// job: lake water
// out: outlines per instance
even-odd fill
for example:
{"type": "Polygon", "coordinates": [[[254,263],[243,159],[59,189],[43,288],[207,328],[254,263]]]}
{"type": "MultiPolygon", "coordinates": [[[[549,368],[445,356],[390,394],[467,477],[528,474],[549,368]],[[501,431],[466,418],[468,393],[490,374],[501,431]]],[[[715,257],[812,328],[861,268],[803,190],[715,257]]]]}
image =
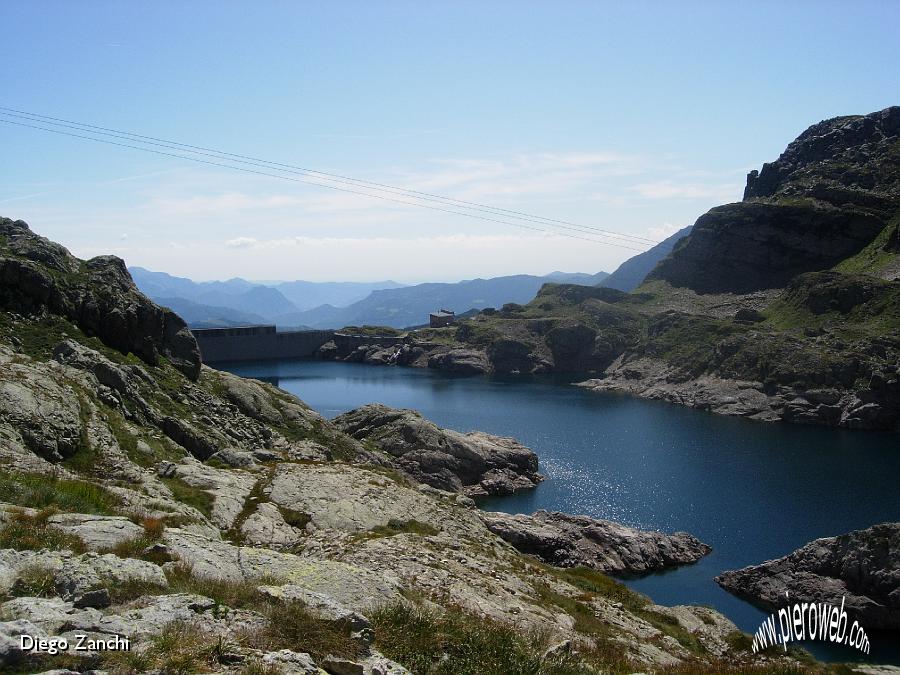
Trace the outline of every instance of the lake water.
{"type": "MultiPolygon", "coordinates": [[[[587,392],[559,378],[460,377],[429,370],[301,360],[229,363],[219,366],[236,374],[264,379],[301,398],[324,416],[331,417],[369,402],[416,409],[439,425],[461,431],[478,430],[515,437],[538,453],[546,481],[530,492],[482,501],[482,508],[519,514],[545,508],[618,521],[640,528],[690,532],[713,547],[713,552],[696,564],[625,582],[662,604],[705,604],[718,608],[748,633],[756,630],[765,614],[720,589],[713,580],[718,573],[779,557],[816,538],[830,536],[900,518],[900,438],[895,434],[847,431],[795,425],[759,423],[616,394],[587,392]]],[[[897,638],[867,630],[872,646],[869,661],[900,663],[897,638]]],[[[853,659],[858,652],[805,643],[819,658],[853,659]]]]}

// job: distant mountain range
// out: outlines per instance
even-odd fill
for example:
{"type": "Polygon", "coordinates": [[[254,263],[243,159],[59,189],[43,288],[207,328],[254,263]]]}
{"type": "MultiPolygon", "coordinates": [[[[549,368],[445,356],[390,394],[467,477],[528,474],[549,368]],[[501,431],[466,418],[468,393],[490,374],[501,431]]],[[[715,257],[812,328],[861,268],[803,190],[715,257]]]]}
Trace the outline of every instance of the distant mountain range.
{"type": "Polygon", "coordinates": [[[401,328],[428,323],[429,313],[441,308],[461,313],[473,308],[498,307],[508,303],[528,303],[544,283],[551,282],[595,285],[608,275],[604,272],[592,274],[555,272],[545,276],[519,275],[469,280],[453,283],[426,283],[400,288],[374,291],[364,299],[345,307],[323,306],[282,318],[286,325],[290,323],[318,328],[331,328],[352,325],[379,325],[401,328]]]}
{"type": "Polygon", "coordinates": [[[365,283],[292,281],[288,282],[256,283],[237,278],[224,281],[198,282],[134,266],[129,270],[140,290],[160,304],[174,309],[193,327],[222,327],[260,323],[274,323],[281,327],[335,328],[350,325],[383,325],[399,328],[426,323],[430,312],[443,308],[461,313],[473,308],[500,307],[507,303],[525,303],[531,300],[543,284],[549,282],[596,285],[608,276],[604,271],[594,274],[555,272],[544,276],[520,275],[462,281],[455,283],[428,283],[406,286],[390,281],[365,283]]]}
{"type": "Polygon", "coordinates": [[[222,281],[196,282],[190,279],[152,271],[139,267],[130,267],[129,271],[138,287],[156,302],[174,309],[193,327],[221,327],[259,323],[281,323],[278,318],[325,304],[344,306],[366,297],[374,290],[402,287],[395,281],[371,282],[316,282],[300,281],[257,283],[238,278],[222,281]]]}

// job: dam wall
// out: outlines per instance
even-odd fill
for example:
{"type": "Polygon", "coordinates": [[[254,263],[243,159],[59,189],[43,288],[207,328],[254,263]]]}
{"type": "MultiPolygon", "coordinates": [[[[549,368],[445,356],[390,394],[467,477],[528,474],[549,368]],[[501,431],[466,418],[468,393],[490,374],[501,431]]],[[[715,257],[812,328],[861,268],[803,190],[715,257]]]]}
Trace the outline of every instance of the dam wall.
{"type": "Polygon", "coordinates": [[[279,332],[273,324],[252,326],[210,329],[193,329],[192,333],[197,341],[203,363],[213,363],[226,361],[307,358],[314,356],[318,348],[332,340],[342,352],[351,351],[359,346],[379,344],[385,347],[403,343],[404,338],[395,336],[356,335],[327,330],[307,330],[279,332]]]}

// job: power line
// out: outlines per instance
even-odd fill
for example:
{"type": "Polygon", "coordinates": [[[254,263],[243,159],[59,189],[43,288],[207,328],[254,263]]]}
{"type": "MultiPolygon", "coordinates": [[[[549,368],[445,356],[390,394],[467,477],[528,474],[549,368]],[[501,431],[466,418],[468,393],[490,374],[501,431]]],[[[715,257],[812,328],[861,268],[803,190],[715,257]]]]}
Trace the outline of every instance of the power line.
{"type": "MultiPolygon", "coordinates": [[[[369,193],[287,176],[201,159],[103,139],[37,126],[0,118],[0,122],[115,146],[129,148],[149,153],[191,161],[197,163],[226,168],[288,181],[316,186],[401,204],[487,221],[539,232],[550,233],[547,229],[534,227],[511,221],[503,220],[416,203],[376,194],[369,193]]],[[[614,242],[579,236],[563,232],[552,232],[557,235],[641,252],[643,249],[635,248],[614,242]]]]}
{"type": "MultiPolygon", "coordinates": [[[[192,154],[199,154],[224,161],[218,162],[205,160],[182,154],[165,152],[129,143],[121,143],[96,137],[97,132],[70,126],[68,121],[62,120],[65,124],[58,124],[51,122],[42,122],[15,114],[0,112],[0,114],[43,124],[50,124],[84,132],[84,134],[73,133],[51,128],[18,122],[8,119],[0,118],[0,122],[100,143],[133,149],[208,165],[233,169],[259,175],[336,190],[343,192],[421,208],[457,215],[489,222],[493,222],[535,231],[548,232],[545,228],[531,227],[518,222],[513,222],[508,219],[510,218],[543,224],[552,220],[526,214],[519,216],[513,215],[507,216],[506,212],[514,215],[516,212],[479,205],[475,208],[467,207],[458,207],[453,202],[461,200],[454,200],[437,196],[433,199],[425,200],[421,197],[413,196],[416,191],[407,191],[402,188],[396,188],[387,185],[390,194],[397,194],[421,201],[436,201],[444,206],[450,206],[455,208],[443,208],[405,200],[355,189],[351,189],[330,184],[295,178],[278,174],[235,166],[226,158],[232,153],[219,153],[219,151],[210,150],[213,154],[188,150],[192,154]],[[458,211],[457,208],[468,208],[495,216],[500,216],[500,218],[491,218],[470,213],[458,211]]],[[[583,231],[588,226],[568,226],[565,221],[559,221],[562,228],[572,230],[580,234],[585,234],[590,236],[578,236],[562,232],[555,232],[557,234],[571,238],[614,246],[630,250],[639,251],[644,250],[624,244],[633,244],[640,245],[642,242],[629,240],[621,241],[608,241],[612,236],[631,237],[633,235],[621,235],[617,233],[608,234],[598,228],[589,228],[596,231],[583,231]],[[593,237],[604,237],[600,240],[593,237]]],[[[139,135],[110,130],[110,133],[103,134],[117,139],[161,147],[171,150],[176,149],[170,146],[177,145],[184,147],[199,147],[160,140],[160,143],[135,140],[125,137],[131,135],[138,139],[139,135]]],[[[267,165],[278,166],[277,164],[251,158],[241,163],[284,172],[284,169],[273,169],[267,165]]],[[[346,184],[350,181],[362,184],[358,187],[374,186],[378,184],[348,178],[339,182],[346,184]]],[[[297,168],[305,174],[314,173],[313,171],[297,168]]],[[[387,191],[385,189],[371,188],[381,192],[387,191]]],[[[316,180],[331,180],[327,178],[323,179],[316,176],[316,180]]],[[[13,110],[0,107],[0,111],[5,110],[13,110]]],[[[656,243],[651,240],[646,240],[647,243],[656,243]]],[[[329,175],[322,172],[315,172],[324,175],[329,175]]],[[[288,173],[297,173],[297,171],[292,171],[288,173]]],[[[632,237],[637,240],[642,238],[632,237]]],[[[81,125],[90,127],[91,125],[81,125]]],[[[30,115],[34,114],[24,113],[30,115]]]]}
{"type": "Polygon", "coordinates": [[[538,221],[563,225],[596,232],[628,241],[653,244],[660,243],[655,240],[634,235],[610,231],[604,229],[502,208],[386,184],[362,180],[339,174],[324,172],[295,165],[281,163],[189,144],[114,129],[0,106],[0,113],[32,121],[59,126],[75,125],[80,132],[87,129],[98,130],[87,133],[101,133],[131,140],[152,145],[177,146],[198,154],[213,153],[219,159],[227,157],[246,161],[240,163],[263,164],[266,168],[281,167],[277,170],[289,169],[291,173],[301,172],[305,174],[314,174],[339,183],[373,187],[396,193],[404,193],[404,196],[417,195],[418,199],[448,203],[459,207],[510,215],[534,222],[538,221]]]}
{"type": "MultiPolygon", "coordinates": [[[[535,223],[542,225],[547,225],[540,217],[527,215],[521,216],[507,216],[503,209],[496,209],[492,207],[479,208],[464,206],[460,207],[450,198],[439,197],[435,198],[420,197],[416,196],[415,191],[407,191],[401,188],[390,188],[386,190],[378,188],[368,188],[367,181],[356,181],[364,184],[359,186],[354,183],[356,179],[338,180],[313,176],[317,180],[328,180],[357,187],[373,189],[377,192],[385,192],[421,201],[433,202],[456,209],[463,208],[492,215],[535,223]]],[[[184,145],[179,143],[166,144],[169,142],[133,141],[124,131],[120,134],[116,132],[109,133],[88,131],[79,127],[61,123],[40,123],[45,124],[52,124],[56,126],[75,130],[96,135],[110,136],[117,139],[131,141],[162,148],[178,150],[172,145],[184,145]]],[[[231,160],[218,154],[205,152],[189,151],[190,153],[222,160],[255,166],[267,169],[273,169],[268,165],[278,163],[268,163],[263,160],[258,161],[231,160]]],[[[566,224],[562,224],[557,227],[589,235],[611,238],[616,234],[606,234],[604,230],[593,231],[598,229],[585,226],[570,226],[566,224]]],[[[33,122],[38,121],[29,117],[3,112],[0,108],[0,115],[5,115],[33,122]]],[[[625,238],[622,243],[642,245],[646,243],[656,243],[651,240],[635,241],[625,238]]],[[[310,171],[302,170],[296,171],[281,169],[274,169],[282,172],[303,175],[309,175],[310,171]]],[[[419,206],[423,205],[411,202],[401,202],[419,206]]],[[[327,187],[331,185],[323,185],[319,183],[310,183],[327,187]]],[[[619,235],[623,237],[630,237],[633,235],[619,235]]],[[[228,155],[231,153],[221,153],[221,155],[228,155]]],[[[459,213],[453,209],[452,213],[459,213]]],[[[359,193],[368,195],[370,193],[359,193]]],[[[0,121],[4,121],[1,116],[0,121]]],[[[126,147],[135,147],[130,145],[126,147]]],[[[83,138],[88,137],[76,136],[83,138]]],[[[558,221],[563,223],[566,221],[558,221]]]]}

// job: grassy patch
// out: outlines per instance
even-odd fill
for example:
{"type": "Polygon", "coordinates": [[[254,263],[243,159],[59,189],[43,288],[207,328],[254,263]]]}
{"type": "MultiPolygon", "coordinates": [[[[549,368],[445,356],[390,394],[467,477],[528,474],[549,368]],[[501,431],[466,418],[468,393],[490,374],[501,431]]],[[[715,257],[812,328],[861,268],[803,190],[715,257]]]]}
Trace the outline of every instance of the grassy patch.
{"type": "Polygon", "coordinates": [[[872,242],[858,253],[843,261],[834,267],[835,270],[846,274],[876,274],[889,263],[897,257],[898,253],[888,250],[888,245],[891,239],[897,236],[897,232],[900,227],[900,216],[895,216],[872,242]]]}
{"type": "Polygon", "coordinates": [[[437,534],[439,530],[429,524],[412,519],[408,520],[390,519],[387,525],[377,526],[366,532],[358,535],[358,539],[370,539],[394,536],[399,534],[408,533],[423,536],[429,536],[437,534]]]}
{"type": "Polygon", "coordinates": [[[36,565],[31,565],[19,571],[17,579],[10,590],[10,594],[15,597],[52,597],[57,595],[56,584],[56,573],[50,569],[36,565]]]}
{"type": "Polygon", "coordinates": [[[717,348],[720,342],[736,334],[743,333],[746,329],[730,321],[695,315],[679,314],[667,314],[655,318],[648,328],[648,336],[645,348],[649,354],[662,359],[692,375],[698,375],[709,369],[711,365],[720,360],[717,348]]]}
{"type": "Polygon", "coordinates": [[[243,666],[240,672],[240,675],[283,675],[284,671],[276,665],[272,665],[266,664],[261,661],[255,659],[251,659],[243,666]]]}
{"type": "Polygon", "coordinates": [[[130,460],[139,466],[146,468],[155,466],[161,461],[177,461],[183,457],[184,452],[174,449],[164,441],[151,437],[140,437],[130,430],[123,416],[116,410],[107,410],[104,416],[108,426],[119,446],[126,454],[130,460]],[[139,440],[144,442],[144,448],[139,447],[139,440]]]}
{"type": "Polygon", "coordinates": [[[236,645],[228,642],[210,632],[197,623],[180,621],[167,624],[160,633],[152,638],[146,649],[131,651],[107,652],[102,655],[102,662],[105,669],[118,673],[134,673],[157,672],[176,675],[201,672],[219,672],[222,666],[234,661],[231,655],[236,652],[236,645]]]}
{"type": "Polygon", "coordinates": [[[538,636],[527,635],[513,627],[451,607],[441,614],[399,603],[380,609],[371,616],[376,635],[376,646],[387,656],[399,662],[415,673],[428,673],[432,675],[584,675],[597,672],[595,666],[604,667],[603,672],[630,672],[627,662],[619,650],[602,656],[599,650],[588,650],[578,655],[562,655],[557,659],[542,661],[542,653],[548,644],[538,636]]]}
{"type": "Polygon", "coordinates": [[[548,567],[547,571],[553,576],[584,592],[582,598],[573,598],[554,591],[546,584],[536,583],[535,588],[542,602],[553,604],[565,610],[576,619],[576,629],[587,634],[605,636],[609,635],[609,628],[605,623],[597,619],[592,609],[585,603],[595,596],[600,596],[612,602],[618,602],[631,613],[641,618],[665,634],[674,638],[686,649],[696,655],[704,655],[706,651],[693,634],[682,626],[675,618],[649,609],[651,602],[647,597],[629,589],[623,584],[595,570],[584,568],[559,569],[548,567]]]}
{"type": "Polygon", "coordinates": [[[855,339],[876,336],[894,337],[900,329],[900,285],[879,280],[870,276],[857,274],[840,274],[833,272],[815,272],[799,276],[790,283],[783,294],[766,309],[765,314],[770,325],[783,330],[806,328],[828,328],[845,339],[855,339]]]}
{"type": "Polygon", "coordinates": [[[92,475],[100,462],[101,457],[99,449],[91,445],[88,435],[88,429],[92,419],[90,406],[84,395],[76,391],[79,405],[80,421],[80,431],[79,446],[74,454],[64,459],[62,463],[68,469],[79,474],[92,475]]]}
{"type": "Polygon", "coordinates": [[[157,518],[144,518],[141,523],[144,531],[141,535],[121,542],[108,551],[122,558],[137,558],[158,564],[162,564],[171,560],[170,556],[165,553],[158,553],[151,548],[160,540],[165,529],[165,520],[157,518]]]}
{"type": "Polygon", "coordinates": [[[347,326],[336,332],[352,335],[379,336],[399,337],[403,335],[405,331],[386,326],[380,326],[365,325],[361,326],[347,326]]]}
{"type": "Polygon", "coordinates": [[[24,473],[0,473],[0,500],[20,506],[41,509],[48,507],[54,507],[61,511],[91,514],[110,515],[116,514],[121,501],[118,497],[100,486],[85,481],[62,479],[47,475],[24,473]]]}
{"type": "Polygon", "coordinates": [[[214,499],[213,495],[206,491],[188,484],[175,476],[170,478],[161,478],[161,480],[171,491],[175,500],[191,506],[199,511],[208,518],[211,516],[214,499]]]}
{"type": "Polygon", "coordinates": [[[312,613],[300,602],[289,601],[272,604],[266,613],[267,622],[264,629],[253,633],[248,642],[255,647],[270,650],[295,649],[299,646],[315,658],[321,658],[329,654],[347,658],[356,658],[364,655],[366,647],[351,638],[351,627],[348,622],[323,620],[312,613]]]}
{"type": "Polygon", "coordinates": [[[10,514],[6,525],[0,529],[0,549],[31,550],[71,550],[79,553],[86,550],[84,543],[80,538],[48,525],[48,518],[55,513],[55,509],[44,509],[33,515],[28,515],[24,511],[10,514]]]}
{"type": "Polygon", "coordinates": [[[188,565],[179,564],[166,571],[171,593],[189,593],[198,594],[210,598],[220,605],[232,608],[260,609],[270,603],[271,599],[257,590],[258,586],[277,584],[279,579],[263,577],[249,580],[233,581],[196,576],[188,565]]]}

